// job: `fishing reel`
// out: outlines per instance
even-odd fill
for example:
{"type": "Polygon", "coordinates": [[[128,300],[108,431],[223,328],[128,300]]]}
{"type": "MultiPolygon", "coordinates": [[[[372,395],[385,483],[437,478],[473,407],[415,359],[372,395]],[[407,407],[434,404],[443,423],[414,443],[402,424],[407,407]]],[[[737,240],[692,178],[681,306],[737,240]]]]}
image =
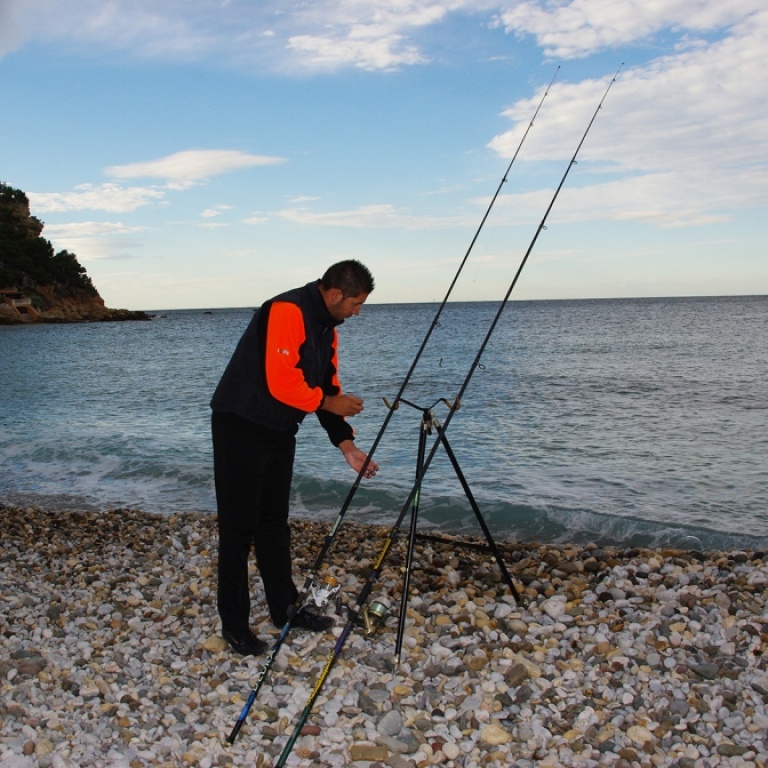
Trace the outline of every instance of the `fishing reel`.
{"type": "Polygon", "coordinates": [[[335,598],[340,591],[341,587],[337,579],[332,576],[327,576],[322,579],[313,580],[309,588],[308,602],[310,599],[318,609],[325,610],[331,600],[335,598]]]}
{"type": "Polygon", "coordinates": [[[389,607],[380,600],[375,600],[370,603],[363,606],[361,616],[363,626],[365,634],[369,636],[375,633],[376,629],[384,624],[389,614],[389,607]]]}

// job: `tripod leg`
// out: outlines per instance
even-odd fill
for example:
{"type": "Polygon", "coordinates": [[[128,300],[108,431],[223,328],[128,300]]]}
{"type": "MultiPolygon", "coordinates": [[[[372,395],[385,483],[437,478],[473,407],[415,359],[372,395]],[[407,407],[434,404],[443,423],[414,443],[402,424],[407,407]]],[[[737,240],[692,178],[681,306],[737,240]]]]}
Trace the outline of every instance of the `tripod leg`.
{"type": "MultiPolygon", "coordinates": [[[[400,604],[400,613],[395,650],[395,666],[399,668],[405,625],[409,591],[417,524],[420,490],[420,484],[416,490],[411,509],[411,520],[408,543],[404,578],[400,604]]],[[[424,415],[421,426],[418,448],[416,477],[419,477],[423,465],[426,448],[426,435],[431,431],[431,415],[427,410],[424,415]]]]}
{"type": "MultiPolygon", "coordinates": [[[[442,443],[471,506],[487,540],[490,549],[500,569],[502,577],[508,586],[516,602],[520,603],[520,595],[513,582],[498,548],[482,515],[470,488],[454,454],[443,432],[442,436],[442,443]]],[[[440,426],[436,425],[437,431],[441,432],[440,426]]]]}

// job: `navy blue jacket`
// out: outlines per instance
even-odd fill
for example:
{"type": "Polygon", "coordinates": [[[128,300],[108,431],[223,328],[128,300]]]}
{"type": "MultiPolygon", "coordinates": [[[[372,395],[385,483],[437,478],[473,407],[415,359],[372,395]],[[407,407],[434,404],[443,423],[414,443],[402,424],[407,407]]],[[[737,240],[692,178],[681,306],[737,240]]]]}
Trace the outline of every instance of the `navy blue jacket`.
{"type": "Polygon", "coordinates": [[[308,412],[315,411],[333,444],[338,446],[342,441],[353,438],[353,429],[343,418],[327,411],[317,410],[323,396],[340,394],[335,362],[337,341],[336,327],[343,322],[334,319],[328,311],[319,288],[319,280],[269,299],[255,313],[239,342],[213,395],[210,406],[215,412],[235,414],[263,427],[277,431],[295,433],[308,412]],[[301,311],[290,316],[303,324],[303,328],[290,329],[303,339],[298,350],[278,350],[297,357],[296,368],[300,370],[303,378],[302,389],[305,394],[301,408],[284,401],[290,400],[287,385],[279,379],[267,380],[267,333],[274,304],[293,304],[301,311]]]}

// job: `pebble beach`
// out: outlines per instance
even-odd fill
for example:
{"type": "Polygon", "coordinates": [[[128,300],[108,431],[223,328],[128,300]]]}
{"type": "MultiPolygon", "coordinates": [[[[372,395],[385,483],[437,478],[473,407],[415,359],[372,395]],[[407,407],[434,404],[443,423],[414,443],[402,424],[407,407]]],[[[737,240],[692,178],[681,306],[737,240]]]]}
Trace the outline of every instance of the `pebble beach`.
{"type": "MultiPolygon", "coordinates": [[[[416,540],[403,644],[398,664],[395,649],[407,540],[404,530],[389,552],[371,598],[390,604],[391,615],[371,633],[356,625],[328,676],[286,766],[399,768],[501,766],[584,766],[705,768],[768,765],[768,671],[766,667],[768,552],[712,552],[499,542],[520,598],[516,601],[487,550],[457,541],[416,540]]],[[[279,758],[347,619],[346,605],[355,601],[390,530],[343,522],[321,573],[339,580],[342,598],[329,610],[338,623],[327,635],[292,632],[284,642],[234,745],[226,740],[263,666],[263,659],[232,654],[220,636],[215,604],[215,519],[203,514],[158,516],[127,509],[80,513],[0,506],[0,768],[191,766],[271,766],[279,758]]],[[[329,530],[329,524],[293,519],[295,579],[301,586],[329,530]]],[[[270,644],[278,637],[259,598],[252,605],[253,630],[270,644]]],[[[254,593],[259,594],[258,572],[253,571],[254,593]]]]}

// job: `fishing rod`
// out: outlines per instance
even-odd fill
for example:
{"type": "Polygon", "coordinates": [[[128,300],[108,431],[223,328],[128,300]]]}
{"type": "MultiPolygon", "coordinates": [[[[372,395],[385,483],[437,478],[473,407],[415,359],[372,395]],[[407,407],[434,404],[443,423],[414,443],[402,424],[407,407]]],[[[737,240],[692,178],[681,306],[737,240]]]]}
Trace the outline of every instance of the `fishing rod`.
{"type": "Polygon", "coordinates": [[[314,582],[313,575],[319,571],[336,536],[343,519],[347,512],[364,476],[372,458],[406,389],[433,332],[439,324],[439,319],[459,278],[501,190],[523,145],[550,90],[560,68],[558,66],[538,105],[498,186],[487,208],[444,298],[438,308],[430,326],[402,383],[392,405],[388,407],[387,413],[362,466],[332,526],[323,543],[312,568],[304,583],[295,603],[290,609],[287,621],[268,654],[262,669],[227,740],[230,745],[234,742],[249,712],[256,697],[274,662],[275,658],[291,627],[295,615],[306,600],[314,582]]]}
{"type": "Polygon", "coordinates": [[[335,662],[339,657],[353,626],[359,619],[360,611],[378,578],[385,559],[396,538],[407,512],[420,489],[423,478],[448,428],[453,415],[458,410],[461,398],[466,390],[512,292],[540,234],[571,169],[576,163],[576,158],[607,96],[621,69],[622,64],[611,79],[561,179],[527,250],[473,361],[457,396],[449,409],[449,413],[430,451],[418,473],[409,495],[376,560],[354,604],[348,607],[349,618],[327,660],[292,733],[273,768],[283,768],[335,662]]]}
{"type": "Polygon", "coordinates": [[[466,252],[432,321],[392,404],[387,403],[387,413],[367,455],[366,459],[342,506],[338,515],[328,534],[317,558],[314,570],[318,569],[324,560],[342,521],[358,489],[373,455],[383,436],[394,413],[397,409],[404,393],[433,332],[439,325],[439,319],[448,301],[503,186],[507,181],[511,169],[560,69],[559,64],[540,101],[496,190],[483,216],[466,252]]]}

